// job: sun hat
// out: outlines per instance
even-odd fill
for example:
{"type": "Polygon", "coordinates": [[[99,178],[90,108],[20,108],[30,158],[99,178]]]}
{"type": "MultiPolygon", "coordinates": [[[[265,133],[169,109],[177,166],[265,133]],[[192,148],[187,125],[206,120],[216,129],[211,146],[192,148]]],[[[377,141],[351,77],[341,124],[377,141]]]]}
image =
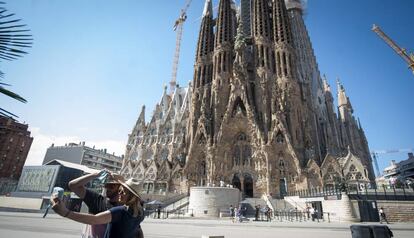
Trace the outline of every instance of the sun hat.
{"type": "Polygon", "coordinates": [[[111,173],[111,176],[107,176],[107,178],[105,182],[105,184],[114,184],[119,185],[120,183],[120,181],[125,181],[125,179],[120,175],[116,173],[111,173]]]}
{"type": "Polygon", "coordinates": [[[135,178],[131,178],[124,182],[122,181],[118,181],[123,187],[127,188],[130,192],[141,200],[141,197],[138,192],[140,189],[141,185],[138,180],[134,179],[135,178]]]}

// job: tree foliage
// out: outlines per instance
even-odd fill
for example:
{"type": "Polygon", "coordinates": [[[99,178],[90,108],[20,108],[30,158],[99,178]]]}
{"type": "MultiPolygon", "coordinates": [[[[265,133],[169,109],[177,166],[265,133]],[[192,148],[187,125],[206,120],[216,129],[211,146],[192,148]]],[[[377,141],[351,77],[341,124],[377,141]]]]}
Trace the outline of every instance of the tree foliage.
{"type": "MultiPolygon", "coordinates": [[[[27,54],[26,49],[31,47],[33,42],[32,35],[27,33],[31,30],[26,29],[26,25],[21,24],[21,19],[16,18],[14,13],[9,13],[5,7],[5,3],[0,0],[0,64],[6,61],[10,61],[15,60],[27,54]]],[[[0,93],[11,98],[24,103],[28,102],[23,97],[5,88],[12,85],[1,82],[4,78],[4,73],[0,70],[0,93]]],[[[18,117],[10,112],[0,107],[0,115],[7,116],[11,116],[18,117]]]]}

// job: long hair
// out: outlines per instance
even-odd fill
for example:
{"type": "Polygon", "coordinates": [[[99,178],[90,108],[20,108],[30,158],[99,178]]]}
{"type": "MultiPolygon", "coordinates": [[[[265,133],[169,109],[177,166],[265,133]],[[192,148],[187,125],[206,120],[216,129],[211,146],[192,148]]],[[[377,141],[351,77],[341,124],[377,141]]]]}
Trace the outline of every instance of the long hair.
{"type": "Polygon", "coordinates": [[[141,216],[143,211],[140,199],[132,193],[129,190],[128,192],[130,199],[124,204],[129,208],[127,209],[132,211],[132,213],[133,217],[136,217],[141,216]]]}

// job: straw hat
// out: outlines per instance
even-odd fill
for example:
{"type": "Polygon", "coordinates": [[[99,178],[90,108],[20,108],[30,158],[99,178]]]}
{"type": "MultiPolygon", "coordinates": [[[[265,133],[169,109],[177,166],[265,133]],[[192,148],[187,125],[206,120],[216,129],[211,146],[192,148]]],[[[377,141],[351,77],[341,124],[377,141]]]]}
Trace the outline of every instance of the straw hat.
{"type": "Polygon", "coordinates": [[[122,181],[118,181],[122,186],[126,188],[133,194],[141,200],[141,197],[138,192],[140,190],[141,184],[138,182],[139,181],[133,178],[131,178],[124,182],[122,181]]]}

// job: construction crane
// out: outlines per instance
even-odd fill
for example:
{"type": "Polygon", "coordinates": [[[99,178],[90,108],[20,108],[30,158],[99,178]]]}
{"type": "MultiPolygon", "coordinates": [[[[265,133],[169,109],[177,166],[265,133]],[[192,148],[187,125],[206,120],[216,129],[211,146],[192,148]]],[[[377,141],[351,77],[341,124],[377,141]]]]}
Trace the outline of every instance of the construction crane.
{"type": "Polygon", "coordinates": [[[410,152],[414,152],[414,149],[392,149],[388,150],[379,150],[371,151],[372,156],[376,171],[377,176],[380,176],[381,173],[380,172],[377,160],[379,154],[384,154],[399,153],[410,152]]]}
{"type": "Polygon", "coordinates": [[[183,25],[185,22],[187,18],[187,14],[186,13],[192,1],[193,0],[187,0],[185,6],[181,10],[180,16],[178,18],[175,22],[174,27],[173,25],[173,30],[176,31],[176,45],[174,57],[173,62],[172,77],[170,83],[170,91],[171,95],[175,90],[176,84],[177,70],[178,70],[180,51],[182,38],[183,30],[183,25]]]}
{"type": "Polygon", "coordinates": [[[414,74],[414,55],[411,53],[407,53],[405,49],[401,48],[390,38],[376,25],[374,24],[372,28],[372,32],[373,31],[381,38],[407,63],[409,67],[413,72],[414,74]]]}

